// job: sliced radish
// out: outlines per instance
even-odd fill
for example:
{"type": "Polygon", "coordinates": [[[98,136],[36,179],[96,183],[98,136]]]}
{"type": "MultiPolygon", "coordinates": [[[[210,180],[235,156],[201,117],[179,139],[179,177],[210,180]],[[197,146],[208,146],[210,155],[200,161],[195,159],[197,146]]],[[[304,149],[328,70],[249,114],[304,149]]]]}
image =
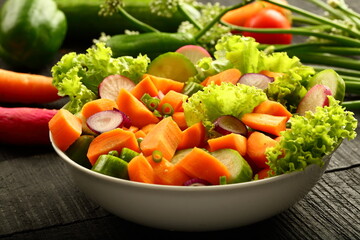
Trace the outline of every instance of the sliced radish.
{"type": "Polygon", "coordinates": [[[120,89],[124,88],[129,91],[133,89],[135,87],[135,83],[128,78],[121,75],[111,75],[107,77],[100,83],[99,88],[99,94],[100,98],[104,98],[109,99],[116,101],[120,89]]]}
{"type": "Polygon", "coordinates": [[[210,53],[204,48],[200,46],[192,45],[186,45],[182,47],[181,47],[175,51],[184,55],[188,58],[189,58],[192,63],[195,64],[202,58],[207,57],[211,57],[210,53]]]}
{"type": "Polygon", "coordinates": [[[318,84],[312,87],[306,94],[300,102],[297,109],[297,113],[302,116],[304,116],[306,111],[310,111],[315,112],[316,108],[316,107],[320,106],[321,107],[327,106],[329,105],[329,101],[328,96],[333,94],[332,93],[329,87],[324,85],[318,84]]]}
{"type": "Polygon", "coordinates": [[[219,117],[215,120],[214,125],[215,125],[214,130],[219,133],[223,135],[229,134],[232,133],[240,134],[244,136],[248,135],[247,134],[247,128],[245,124],[240,120],[237,118],[233,116],[227,115],[219,117]]]}
{"type": "Polygon", "coordinates": [[[269,84],[270,83],[274,81],[274,78],[266,76],[266,75],[258,73],[246,73],[248,74],[244,74],[239,80],[238,83],[245,84],[245,85],[254,86],[263,90],[267,88],[269,84]]]}
{"type": "Polygon", "coordinates": [[[86,123],[89,128],[94,132],[98,134],[112,130],[121,127],[128,127],[132,126],[130,120],[126,114],[116,109],[112,110],[102,111],[94,114],[87,119],[86,123]]]}

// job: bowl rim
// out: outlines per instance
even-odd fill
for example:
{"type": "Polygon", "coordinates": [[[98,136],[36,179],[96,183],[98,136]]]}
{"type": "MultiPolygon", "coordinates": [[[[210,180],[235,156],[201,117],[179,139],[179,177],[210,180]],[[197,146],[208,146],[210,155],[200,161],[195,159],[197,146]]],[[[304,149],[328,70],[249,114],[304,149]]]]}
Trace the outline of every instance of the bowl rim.
{"type": "MultiPolygon", "coordinates": [[[[53,140],[51,132],[50,133],[50,139],[52,146],[56,152],[65,162],[83,173],[91,176],[97,178],[99,178],[104,181],[108,181],[114,184],[120,184],[133,187],[147,189],[152,190],[177,191],[190,192],[197,191],[195,192],[212,191],[218,191],[247,188],[254,186],[260,186],[287,179],[300,174],[305,174],[305,171],[309,171],[309,169],[314,167],[318,167],[322,168],[325,165],[321,166],[314,164],[308,165],[305,169],[301,171],[297,171],[286,173],[263,179],[256,180],[252,180],[247,182],[219,185],[199,186],[194,187],[178,186],[169,185],[153,184],[138,182],[114,177],[99,173],[82,166],[71,159],[62,151],[56,146],[53,140]]],[[[330,160],[332,154],[328,154],[323,157],[324,161],[325,162],[330,160]]]]}

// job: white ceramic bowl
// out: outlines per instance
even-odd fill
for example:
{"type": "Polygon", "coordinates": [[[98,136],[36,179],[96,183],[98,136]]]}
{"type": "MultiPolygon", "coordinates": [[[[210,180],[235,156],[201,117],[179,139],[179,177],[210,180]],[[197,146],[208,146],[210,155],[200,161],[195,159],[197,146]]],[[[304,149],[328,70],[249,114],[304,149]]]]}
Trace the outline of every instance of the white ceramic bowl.
{"type": "Polygon", "coordinates": [[[310,165],[304,171],[300,171],[251,182],[225,185],[193,187],[175,186],[170,186],[140,183],[116,178],[97,173],[81,166],[69,158],[53,144],[54,149],[67,165],[75,183],[86,195],[108,211],[124,219],[143,225],[167,230],[190,231],[211,231],[239,227],[260,221],[275,215],[287,209],[305,196],[321,177],[330,160],[331,155],[324,158],[325,164],[321,169],[318,165],[310,165]]]}

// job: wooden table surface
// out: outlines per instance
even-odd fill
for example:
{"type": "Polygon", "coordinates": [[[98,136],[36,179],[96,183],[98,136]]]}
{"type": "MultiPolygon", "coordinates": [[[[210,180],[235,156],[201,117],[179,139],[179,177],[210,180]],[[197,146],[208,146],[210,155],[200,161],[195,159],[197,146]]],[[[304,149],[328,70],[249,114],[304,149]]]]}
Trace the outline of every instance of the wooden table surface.
{"type": "MultiPolygon", "coordinates": [[[[153,238],[174,237],[192,238],[197,237],[230,237],[241,238],[249,235],[253,239],[360,239],[360,140],[358,136],[354,141],[345,141],[334,154],[330,164],[321,179],[306,197],[284,212],[264,221],[243,227],[224,231],[195,233],[173,232],[149,228],[126,221],[107,212],[96,203],[87,198],[74,184],[64,164],[51,147],[32,147],[0,146],[0,238],[7,239],[126,239],[145,236],[153,238]]],[[[317,8],[301,0],[289,0],[290,3],[313,10],[317,8]]],[[[350,5],[360,13],[360,7],[357,0],[347,1],[350,5]]],[[[49,69],[52,63],[43,68],[42,74],[50,75],[49,69]]],[[[59,102],[46,107],[60,107],[63,103],[59,102]]],[[[8,68],[4,63],[0,61],[0,67],[8,68]]],[[[360,112],[356,111],[356,117],[360,121],[360,112]]],[[[0,5],[5,1],[0,0],[0,5]]],[[[235,1],[225,1],[230,3],[235,1]]]]}

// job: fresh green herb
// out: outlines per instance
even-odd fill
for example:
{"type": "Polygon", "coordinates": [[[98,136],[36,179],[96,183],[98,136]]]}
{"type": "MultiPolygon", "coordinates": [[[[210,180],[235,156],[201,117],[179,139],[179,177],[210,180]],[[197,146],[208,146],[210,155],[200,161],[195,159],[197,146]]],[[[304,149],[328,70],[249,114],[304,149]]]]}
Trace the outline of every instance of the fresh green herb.
{"type": "Polygon", "coordinates": [[[152,160],[157,163],[160,163],[161,162],[163,157],[162,152],[158,150],[154,150],[152,153],[152,160]]]}
{"type": "Polygon", "coordinates": [[[172,106],[170,106],[172,105],[168,103],[164,103],[161,108],[162,110],[163,115],[171,116],[174,112],[174,110],[172,106]]]}

